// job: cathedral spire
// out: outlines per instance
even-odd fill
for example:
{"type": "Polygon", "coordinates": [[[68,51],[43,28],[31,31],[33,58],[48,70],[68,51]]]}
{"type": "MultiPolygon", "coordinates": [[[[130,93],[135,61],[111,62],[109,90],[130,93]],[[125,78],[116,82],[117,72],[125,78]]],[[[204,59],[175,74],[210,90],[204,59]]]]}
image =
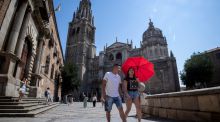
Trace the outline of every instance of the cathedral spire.
{"type": "Polygon", "coordinates": [[[78,7],[76,13],[76,18],[79,20],[83,19],[87,19],[88,20],[90,24],[94,24],[94,19],[92,15],[91,4],[90,0],[81,0],[79,5],[79,9],[78,7]]]}
{"type": "Polygon", "coordinates": [[[76,16],[75,11],[73,14],[73,22],[76,16]]]}
{"type": "Polygon", "coordinates": [[[170,52],[170,57],[174,57],[172,50],[170,52]]]}

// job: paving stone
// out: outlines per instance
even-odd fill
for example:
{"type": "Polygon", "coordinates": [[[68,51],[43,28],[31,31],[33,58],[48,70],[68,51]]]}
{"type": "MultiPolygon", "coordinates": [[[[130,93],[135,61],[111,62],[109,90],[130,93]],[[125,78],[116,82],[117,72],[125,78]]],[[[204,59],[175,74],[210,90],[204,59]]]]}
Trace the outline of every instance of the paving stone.
{"type": "MultiPolygon", "coordinates": [[[[0,118],[0,122],[104,122],[106,121],[104,107],[102,107],[101,103],[97,103],[97,107],[92,107],[92,103],[88,103],[88,107],[87,108],[83,108],[83,103],[79,102],[76,102],[70,105],[62,104],[59,106],[50,110],[45,112],[45,113],[40,114],[33,118],[0,118]]],[[[111,122],[121,122],[121,120],[117,109],[115,105],[113,105],[113,108],[111,114],[111,122]]],[[[136,113],[134,104],[133,106],[132,104],[132,108],[127,120],[129,122],[135,122],[138,120],[134,117],[136,113]]],[[[150,118],[142,119],[142,122],[158,122],[156,121],[164,122],[168,122],[172,120],[156,118],[148,117],[150,118]]],[[[125,111],[125,103],[123,106],[123,107],[125,111]]]]}

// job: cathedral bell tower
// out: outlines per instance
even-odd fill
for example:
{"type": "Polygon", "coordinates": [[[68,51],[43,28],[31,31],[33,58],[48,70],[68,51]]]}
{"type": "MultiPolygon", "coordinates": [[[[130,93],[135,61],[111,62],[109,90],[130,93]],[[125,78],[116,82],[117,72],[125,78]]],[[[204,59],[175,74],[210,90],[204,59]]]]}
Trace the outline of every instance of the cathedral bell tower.
{"type": "Polygon", "coordinates": [[[81,0],[79,6],[75,12],[73,14],[73,18],[71,22],[69,24],[68,34],[67,38],[66,49],[65,57],[66,63],[72,63],[77,65],[79,70],[78,75],[79,75],[79,79],[83,82],[87,81],[87,75],[86,71],[88,67],[90,60],[91,60],[95,57],[96,53],[95,40],[95,33],[94,18],[92,14],[91,5],[91,4],[90,0],[81,0]]]}

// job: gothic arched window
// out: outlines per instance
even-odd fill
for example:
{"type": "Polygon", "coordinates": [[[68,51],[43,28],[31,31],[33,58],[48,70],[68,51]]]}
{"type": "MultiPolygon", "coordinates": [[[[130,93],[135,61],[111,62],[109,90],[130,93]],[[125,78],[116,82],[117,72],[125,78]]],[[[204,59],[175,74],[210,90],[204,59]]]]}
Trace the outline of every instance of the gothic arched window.
{"type": "Polygon", "coordinates": [[[72,31],[72,35],[74,36],[76,32],[74,28],[72,31]]]}
{"type": "Polygon", "coordinates": [[[121,60],[122,59],[122,55],[119,51],[116,56],[116,59],[120,59],[121,60]]]}
{"type": "Polygon", "coordinates": [[[109,56],[109,60],[112,61],[114,60],[114,58],[113,54],[110,54],[109,56]]]}
{"type": "Polygon", "coordinates": [[[80,27],[78,27],[76,33],[77,34],[79,34],[80,30],[80,27]]]}

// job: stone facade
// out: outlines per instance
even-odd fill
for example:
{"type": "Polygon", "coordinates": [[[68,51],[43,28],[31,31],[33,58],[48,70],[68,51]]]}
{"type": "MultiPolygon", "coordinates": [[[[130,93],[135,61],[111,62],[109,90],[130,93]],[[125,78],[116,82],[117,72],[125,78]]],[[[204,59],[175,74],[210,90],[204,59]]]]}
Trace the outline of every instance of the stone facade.
{"type": "Polygon", "coordinates": [[[82,90],[86,90],[87,85],[90,81],[89,76],[93,76],[90,71],[94,69],[91,66],[91,64],[96,58],[96,54],[95,37],[95,33],[94,18],[92,14],[91,6],[91,2],[88,0],[81,0],[80,3],[79,7],[75,13],[74,11],[72,22],[69,23],[69,27],[67,40],[65,57],[66,61],[66,63],[72,63],[77,65],[79,70],[78,74],[79,78],[82,82],[82,90]],[[89,67],[91,67],[92,68],[90,70],[89,67]]]}
{"type": "Polygon", "coordinates": [[[60,67],[63,66],[63,56],[59,36],[57,29],[56,21],[54,13],[53,2],[52,0],[48,0],[46,1],[42,0],[38,1],[30,0],[1,0],[0,5],[1,9],[0,20],[1,27],[0,34],[0,88],[0,96],[10,96],[17,97],[18,93],[17,89],[19,88],[20,82],[23,78],[27,78],[30,82],[29,87],[29,92],[28,96],[33,97],[44,97],[44,92],[47,87],[50,87],[52,95],[57,99],[60,94],[60,84],[61,80],[60,71],[60,67]],[[3,1],[3,4],[8,6],[7,9],[3,8],[7,6],[2,6],[2,1],[3,1]]]}
{"type": "Polygon", "coordinates": [[[174,119],[178,121],[205,121],[215,122],[220,121],[220,87],[214,87],[212,88],[200,89],[194,90],[190,90],[181,92],[167,93],[148,96],[144,95],[141,100],[142,112],[143,114],[148,115],[165,118],[174,119]]]}
{"type": "Polygon", "coordinates": [[[141,47],[139,48],[133,48],[133,43],[131,39],[131,41],[127,40],[127,43],[118,42],[117,38],[116,37],[116,42],[109,46],[106,45],[104,48],[104,51],[100,52],[99,56],[100,58],[99,63],[100,68],[99,73],[99,77],[102,78],[105,72],[110,71],[113,63],[122,64],[128,57],[139,56],[143,56],[154,64],[155,74],[148,82],[146,85],[146,91],[151,94],[161,93],[166,92],[170,92],[179,91],[180,88],[179,83],[176,61],[174,56],[172,52],[170,52],[170,56],[168,53],[167,42],[160,29],[154,27],[153,22],[150,20],[148,29],[143,33],[143,39],[140,43],[141,47]]]}
{"type": "Polygon", "coordinates": [[[102,50],[97,57],[95,53],[96,48],[94,44],[95,44],[95,33],[94,18],[91,12],[91,4],[90,0],[82,0],[79,7],[76,12],[74,12],[72,21],[69,25],[68,37],[66,49],[66,63],[76,63],[79,67],[79,77],[82,81],[82,86],[81,90],[85,92],[91,92],[93,85],[97,85],[99,81],[103,79],[104,73],[111,70],[114,63],[121,64],[129,57],[136,56],[143,56],[147,59],[154,63],[155,70],[155,74],[153,78],[148,82],[147,87],[147,91],[152,94],[166,92],[170,92],[179,91],[179,81],[176,63],[176,60],[172,52],[168,54],[167,42],[160,29],[154,27],[153,23],[150,20],[148,29],[143,33],[143,39],[140,43],[141,47],[139,48],[133,48],[133,42],[128,40],[127,39],[127,43],[118,42],[117,37],[115,43],[109,46],[105,46],[103,52],[102,50]]]}
{"type": "Polygon", "coordinates": [[[220,86],[220,74],[219,76],[220,72],[220,47],[218,47],[213,49],[203,52],[205,53],[202,53],[208,55],[212,62],[214,66],[214,73],[210,82],[207,83],[207,86],[210,87],[216,86],[220,86]]]}

